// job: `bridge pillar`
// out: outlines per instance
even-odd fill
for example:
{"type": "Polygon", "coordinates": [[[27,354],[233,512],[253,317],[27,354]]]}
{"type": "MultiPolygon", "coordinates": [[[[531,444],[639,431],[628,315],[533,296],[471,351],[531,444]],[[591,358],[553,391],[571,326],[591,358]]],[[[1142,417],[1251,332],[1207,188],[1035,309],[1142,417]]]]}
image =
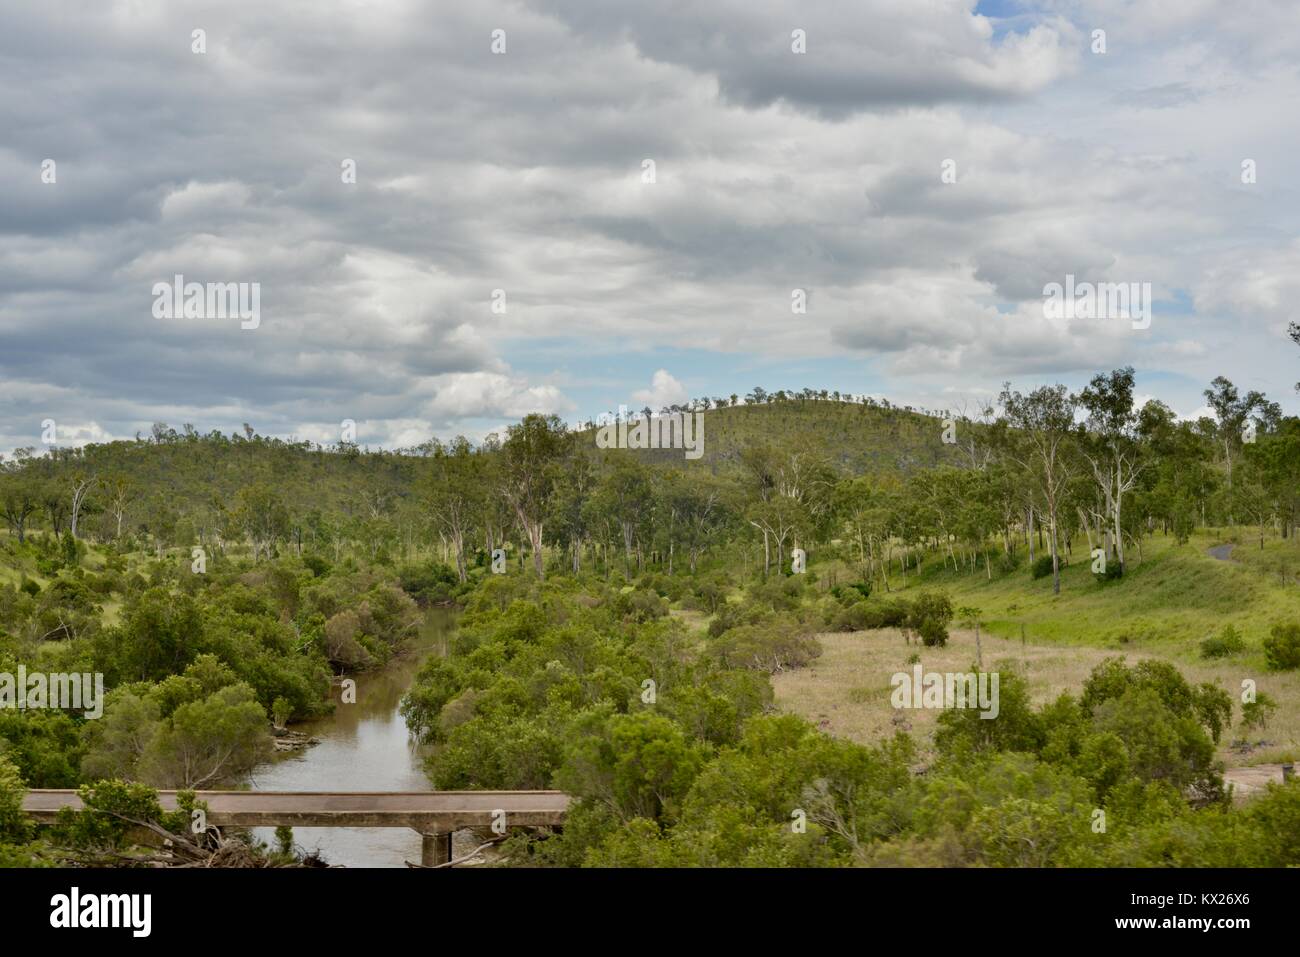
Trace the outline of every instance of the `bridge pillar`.
{"type": "Polygon", "coordinates": [[[421,865],[428,867],[451,863],[452,857],[452,832],[434,832],[430,833],[422,833],[421,865]]]}

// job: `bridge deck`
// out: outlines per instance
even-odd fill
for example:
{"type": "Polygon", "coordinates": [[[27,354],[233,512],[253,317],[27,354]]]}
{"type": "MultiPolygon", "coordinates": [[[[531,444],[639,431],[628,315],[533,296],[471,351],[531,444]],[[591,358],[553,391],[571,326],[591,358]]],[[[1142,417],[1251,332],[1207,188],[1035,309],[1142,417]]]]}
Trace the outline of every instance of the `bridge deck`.
{"type": "MultiPolygon", "coordinates": [[[[334,792],[197,791],[198,800],[206,802],[208,823],[219,826],[404,827],[427,833],[443,833],[459,828],[491,825],[496,811],[504,812],[506,826],[562,826],[570,799],[561,791],[334,792]]],[[[81,808],[81,801],[73,790],[29,790],[24,800],[24,810],[39,821],[52,822],[61,807],[81,808]]],[[[159,791],[161,805],[170,811],[176,807],[176,791],[159,791]]]]}

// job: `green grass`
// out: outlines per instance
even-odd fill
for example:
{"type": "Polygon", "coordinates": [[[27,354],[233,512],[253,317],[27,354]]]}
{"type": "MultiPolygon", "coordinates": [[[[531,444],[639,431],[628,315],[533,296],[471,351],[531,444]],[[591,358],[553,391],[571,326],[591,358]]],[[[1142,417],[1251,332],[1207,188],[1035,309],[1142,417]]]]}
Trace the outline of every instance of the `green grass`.
{"type": "MultiPolygon", "coordinates": [[[[1035,700],[1043,704],[1065,690],[1077,694],[1091,670],[1107,654],[1122,654],[1131,662],[1150,657],[1170,661],[1193,683],[1208,683],[1227,691],[1234,701],[1233,726],[1220,744],[1219,755],[1229,767],[1293,760],[1300,754],[1300,672],[1268,672],[1261,645],[1274,623],[1300,620],[1300,587],[1289,570],[1300,567],[1300,541],[1267,537],[1261,551],[1256,530],[1203,530],[1182,547],[1160,534],[1144,541],[1142,562],[1132,552],[1124,578],[1103,584],[1093,577],[1085,543],[1075,549],[1074,563],[1062,569],[1061,595],[1053,595],[1051,576],[1032,580],[1026,561],[1017,570],[987,578],[981,561],[977,573],[955,572],[933,552],[924,559],[920,577],[910,571],[906,590],[896,567],[890,571],[893,590],[909,596],[924,588],[945,591],[955,607],[978,609],[986,664],[1024,660],[1035,700]],[[1280,711],[1265,732],[1247,732],[1239,726],[1241,687],[1247,678],[1278,701],[1280,711]],[[1222,659],[1204,660],[1199,643],[1228,624],[1234,625],[1245,639],[1246,650],[1222,659]],[[1240,540],[1229,561],[1214,560],[1207,552],[1211,546],[1240,540]],[[1236,738],[1249,737],[1251,748],[1233,748],[1236,738]]],[[[808,668],[774,677],[779,705],[825,724],[830,732],[872,743],[892,733],[894,714],[879,691],[891,671],[901,669],[907,653],[919,651],[928,668],[967,667],[973,659],[974,633],[956,621],[946,649],[918,649],[905,645],[894,630],[821,636],[826,653],[808,668]]],[[[858,572],[840,561],[814,566],[820,586],[854,580],[858,572]]],[[[923,718],[914,730],[924,739],[930,729],[923,718]]]]}
{"type": "Polygon", "coordinates": [[[1284,582],[1274,569],[1289,564],[1300,568],[1300,545],[1294,540],[1267,539],[1265,549],[1236,548],[1232,561],[1218,561],[1206,553],[1210,547],[1231,539],[1204,531],[1182,546],[1160,535],[1144,541],[1142,562],[1131,549],[1124,578],[1102,584],[1093,577],[1085,549],[1076,548],[1072,563],[1062,569],[1060,595],[1053,595],[1051,576],[1032,580],[1026,567],[987,580],[982,568],[975,574],[955,573],[932,559],[920,578],[911,580],[910,587],[939,587],[951,594],[954,605],[978,608],[985,631],[1007,638],[1019,638],[1022,624],[1028,640],[1039,643],[1085,645],[1115,649],[1139,649],[1179,660],[1199,660],[1199,642],[1228,624],[1236,626],[1249,646],[1242,663],[1263,667],[1261,643],[1276,622],[1300,619],[1300,586],[1284,582]]]}

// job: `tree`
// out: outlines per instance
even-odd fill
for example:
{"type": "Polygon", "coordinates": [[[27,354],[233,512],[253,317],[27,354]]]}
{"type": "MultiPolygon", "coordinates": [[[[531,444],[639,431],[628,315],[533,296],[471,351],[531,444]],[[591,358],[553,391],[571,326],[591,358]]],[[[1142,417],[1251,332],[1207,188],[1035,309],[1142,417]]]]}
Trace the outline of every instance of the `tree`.
{"type": "Polygon", "coordinates": [[[135,496],[136,489],[131,479],[126,474],[120,474],[110,477],[105,484],[109,498],[109,513],[114,517],[116,525],[115,537],[120,540],[122,533],[122,528],[125,514],[128,507],[135,496]]]}
{"type": "Polygon", "coordinates": [[[10,530],[17,538],[20,543],[24,542],[29,518],[40,505],[40,497],[37,485],[23,472],[6,466],[4,471],[0,471],[0,510],[10,530]]]}
{"type": "Polygon", "coordinates": [[[122,613],[122,625],[103,631],[95,639],[95,661],[101,663],[111,685],[121,681],[160,681],[183,670],[194,658],[202,644],[204,632],[203,616],[193,599],[185,594],[173,595],[165,587],[149,589],[128,602],[122,613]]]}
{"type": "Polygon", "coordinates": [[[1067,444],[1073,432],[1075,403],[1063,385],[1043,386],[1026,396],[1012,390],[1007,382],[1000,395],[1004,421],[1017,432],[1009,436],[1007,445],[1013,458],[1019,463],[1040,494],[1048,521],[1053,573],[1053,593],[1060,594],[1060,564],[1058,546],[1058,521],[1062,495],[1070,476],[1066,455],[1067,444]]]}
{"type": "Polygon", "coordinates": [[[465,556],[465,540],[471,536],[481,510],[482,480],[482,464],[465,438],[459,435],[448,448],[438,444],[435,448],[425,491],[425,497],[430,514],[441,535],[450,543],[454,554],[458,579],[463,583],[468,579],[465,556]]]}
{"type": "Polygon", "coordinates": [[[202,700],[184,703],[173,713],[170,723],[157,734],[141,759],[141,774],[147,782],[166,787],[198,788],[215,783],[234,780],[270,756],[272,750],[265,712],[248,685],[240,683],[221,688],[202,700]]]}
{"type": "Polygon", "coordinates": [[[688,551],[690,573],[696,573],[699,556],[712,542],[726,521],[720,493],[716,488],[707,486],[692,476],[674,473],[674,478],[665,492],[669,510],[676,520],[675,526],[683,546],[688,551]]]}
{"type": "Polygon", "coordinates": [[[653,499],[653,491],[646,471],[630,452],[614,453],[612,468],[602,479],[596,494],[600,507],[614,518],[622,534],[625,560],[625,573],[631,576],[634,549],[640,554],[639,532],[650,516],[653,499]]]}
{"type": "Polygon", "coordinates": [[[508,427],[507,438],[501,448],[501,493],[513,511],[522,531],[528,536],[532,550],[535,574],[540,578],[544,578],[543,547],[543,527],[555,479],[554,466],[563,451],[566,427],[556,415],[529,414],[519,424],[508,427]]]}
{"type": "Polygon", "coordinates": [[[253,548],[253,555],[255,562],[263,553],[269,560],[273,544],[285,535],[289,522],[288,512],[279,494],[264,482],[242,488],[236,498],[235,519],[247,536],[253,548]]]}
{"type": "Polygon", "coordinates": [[[1275,514],[1280,521],[1283,538],[1293,533],[1300,515],[1300,418],[1288,417],[1280,422],[1275,430],[1258,438],[1256,442],[1246,447],[1245,460],[1252,481],[1257,484],[1267,507],[1256,516],[1261,518],[1261,548],[1263,543],[1263,524],[1275,514]]]}
{"type": "Polygon", "coordinates": [[[1113,545],[1107,552],[1114,555],[1122,572],[1125,564],[1122,523],[1122,505],[1124,496],[1136,486],[1143,467],[1140,461],[1141,447],[1137,440],[1138,417],[1134,405],[1134,369],[1126,367],[1108,374],[1097,374],[1075,400],[1088,411],[1087,428],[1091,440],[1083,445],[1083,453],[1090,465],[1095,480],[1103,495],[1107,510],[1113,524],[1113,545]]]}
{"type": "Polygon", "coordinates": [[[25,842],[31,834],[31,824],[22,806],[26,790],[22,778],[14,764],[2,753],[0,753],[0,844],[25,842]]]}
{"type": "Polygon", "coordinates": [[[555,530],[557,541],[571,553],[572,570],[575,575],[580,572],[582,551],[590,536],[590,524],[593,518],[592,503],[597,481],[591,457],[585,446],[580,445],[580,434],[574,433],[553,498],[551,527],[555,530]]]}
{"type": "Polygon", "coordinates": [[[87,497],[97,484],[97,479],[92,475],[77,471],[71,478],[71,492],[70,531],[73,538],[77,537],[80,516],[87,497]]]}
{"type": "Polygon", "coordinates": [[[1210,388],[1204,391],[1204,396],[1216,415],[1218,424],[1218,439],[1223,448],[1228,490],[1232,489],[1234,459],[1243,442],[1243,434],[1247,421],[1252,417],[1266,425],[1280,417],[1280,409],[1276,403],[1270,403],[1262,393],[1252,390],[1242,397],[1233,383],[1221,376],[1214,379],[1210,388]]]}

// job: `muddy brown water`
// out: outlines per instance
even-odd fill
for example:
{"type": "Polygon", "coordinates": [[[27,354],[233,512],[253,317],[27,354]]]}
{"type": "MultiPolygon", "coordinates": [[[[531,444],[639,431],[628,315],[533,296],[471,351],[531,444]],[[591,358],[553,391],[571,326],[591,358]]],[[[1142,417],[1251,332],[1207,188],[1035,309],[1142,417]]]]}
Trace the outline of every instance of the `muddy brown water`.
{"type": "MultiPolygon", "coordinates": [[[[253,791],[425,791],[433,788],[422,768],[424,752],[411,738],[398,707],[425,658],[446,652],[446,642],[454,627],[455,613],[436,607],[427,613],[419,636],[407,644],[404,654],[377,672],[356,676],[356,704],[337,704],[331,716],[290,726],[319,740],[316,745],[275,758],[252,772],[247,783],[253,791]]],[[[294,844],[304,850],[318,850],[327,863],[355,867],[401,867],[420,860],[421,837],[407,828],[299,828],[294,829],[294,844]]],[[[269,844],[274,844],[274,828],[254,828],[254,835],[269,844]]],[[[338,700],[338,685],[332,690],[338,700]]]]}

